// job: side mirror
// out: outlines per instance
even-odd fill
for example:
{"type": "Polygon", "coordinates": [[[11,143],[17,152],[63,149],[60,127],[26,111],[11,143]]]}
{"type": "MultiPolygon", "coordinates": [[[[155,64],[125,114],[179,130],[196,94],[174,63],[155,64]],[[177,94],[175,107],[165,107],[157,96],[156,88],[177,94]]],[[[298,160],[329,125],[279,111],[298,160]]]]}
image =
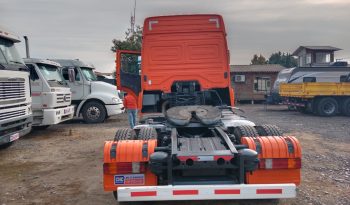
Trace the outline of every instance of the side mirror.
{"type": "Polygon", "coordinates": [[[75,73],[74,69],[70,68],[68,70],[69,82],[73,82],[71,83],[75,82],[75,73]]]}

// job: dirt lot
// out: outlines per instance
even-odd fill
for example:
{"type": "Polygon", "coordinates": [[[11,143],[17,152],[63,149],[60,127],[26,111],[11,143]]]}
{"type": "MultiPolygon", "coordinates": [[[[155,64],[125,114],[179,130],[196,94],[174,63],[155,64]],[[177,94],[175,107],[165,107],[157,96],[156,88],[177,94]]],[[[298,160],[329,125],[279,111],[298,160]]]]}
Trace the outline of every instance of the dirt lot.
{"type": "MultiPolygon", "coordinates": [[[[75,120],[69,123],[50,127],[46,130],[33,132],[29,135],[22,138],[11,147],[5,150],[0,150],[0,205],[19,204],[116,204],[111,193],[104,193],[102,186],[102,162],[103,142],[112,138],[117,127],[127,126],[126,115],[121,115],[108,120],[105,124],[90,125],[84,124],[79,120],[75,120]]],[[[269,106],[267,112],[262,105],[243,105],[239,106],[246,111],[245,116],[258,123],[278,124],[288,135],[296,135],[302,143],[303,151],[302,185],[298,188],[298,197],[294,199],[280,200],[278,204],[350,204],[350,118],[341,116],[329,118],[324,118],[287,111],[284,106],[269,106]]],[[[269,204],[271,201],[222,201],[220,204],[269,204]]],[[[163,202],[155,204],[213,204],[219,204],[216,202],[197,202],[163,202]]]]}

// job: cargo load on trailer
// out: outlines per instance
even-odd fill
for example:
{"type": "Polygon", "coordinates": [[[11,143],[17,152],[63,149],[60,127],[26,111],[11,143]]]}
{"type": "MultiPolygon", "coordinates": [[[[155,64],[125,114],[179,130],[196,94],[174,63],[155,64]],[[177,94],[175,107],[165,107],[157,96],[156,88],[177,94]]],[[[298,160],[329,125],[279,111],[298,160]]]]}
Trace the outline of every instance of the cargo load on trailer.
{"type": "Polygon", "coordinates": [[[227,47],[225,26],[221,15],[203,15],[160,16],[147,18],[144,23],[142,52],[130,51],[118,51],[116,55],[117,81],[118,88],[135,97],[138,103],[140,123],[132,129],[126,128],[118,128],[113,140],[105,142],[104,151],[103,178],[105,191],[112,191],[118,201],[198,200],[231,199],[256,199],[289,198],[296,196],[296,186],[300,184],[301,156],[301,146],[294,136],[284,136],[282,131],[275,125],[258,125],[239,115],[240,109],[234,106],[234,92],[230,84],[229,52],[227,47]]]}

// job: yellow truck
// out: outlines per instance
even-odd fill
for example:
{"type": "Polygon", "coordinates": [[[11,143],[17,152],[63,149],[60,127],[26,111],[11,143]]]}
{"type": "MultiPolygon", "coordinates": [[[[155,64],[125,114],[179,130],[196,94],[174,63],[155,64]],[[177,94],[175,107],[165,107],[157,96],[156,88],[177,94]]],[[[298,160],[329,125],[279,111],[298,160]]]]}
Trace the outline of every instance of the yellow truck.
{"type": "Polygon", "coordinates": [[[305,82],[303,83],[283,83],[280,85],[279,92],[283,99],[283,104],[291,106],[295,106],[299,111],[306,112],[311,112],[318,115],[323,116],[332,116],[338,114],[342,114],[350,117],[350,82],[341,82],[337,83],[325,82],[305,82]]]}

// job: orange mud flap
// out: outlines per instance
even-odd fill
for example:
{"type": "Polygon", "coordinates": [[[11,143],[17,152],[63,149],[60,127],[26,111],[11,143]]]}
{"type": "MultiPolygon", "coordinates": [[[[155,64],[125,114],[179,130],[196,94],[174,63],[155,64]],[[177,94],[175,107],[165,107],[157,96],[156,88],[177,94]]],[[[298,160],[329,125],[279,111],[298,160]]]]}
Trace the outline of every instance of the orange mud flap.
{"type": "Polygon", "coordinates": [[[149,156],[153,153],[157,143],[157,139],[153,139],[149,140],[130,140],[108,141],[105,142],[104,151],[104,161],[103,168],[104,178],[103,176],[104,190],[107,191],[116,191],[118,187],[129,186],[152,186],[157,185],[157,178],[148,168],[147,164],[149,160],[149,156]]]}
{"type": "Polygon", "coordinates": [[[301,179],[301,147],[299,141],[295,137],[287,136],[271,136],[267,137],[263,136],[264,137],[242,137],[242,144],[246,145],[251,149],[258,151],[259,165],[257,170],[250,173],[246,173],[246,183],[251,184],[270,184],[289,183],[293,183],[299,186],[301,179]]]}

